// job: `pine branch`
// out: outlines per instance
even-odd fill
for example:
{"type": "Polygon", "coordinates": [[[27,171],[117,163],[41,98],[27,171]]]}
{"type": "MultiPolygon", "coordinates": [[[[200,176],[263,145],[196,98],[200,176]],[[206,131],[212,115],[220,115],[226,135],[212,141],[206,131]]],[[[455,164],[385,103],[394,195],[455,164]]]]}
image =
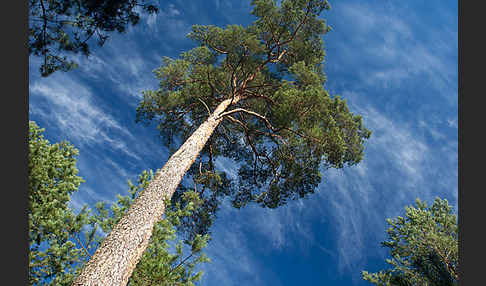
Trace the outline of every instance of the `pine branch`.
{"type": "Polygon", "coordinates": [[[211,116],[211,112],[209,107],[208,106],[203,100],[198,97],[196,98],[204,105],[207,110],[208,114],[208,116],[211,116]]]}
{"type": "Polygon", "coordinates": [[[243,112],[257,117],[263,120],[268,128],[273,131],[275,130],[275,129],[268,120],[267,118],[255,112],[251,111],[241,108],[237,108],[226,112],[221,113],[217,118],[218,119],[225,116],[238,112],[243,112]]]}
{"type": "Polygon", "coordinates": [[[263,164],[259,158],[261,156],[265,157],[270,164],[271,165],[274,176],[274,178],[278,178],[278,173],[277,175],[276,169],[275,162],[270,158],[266,152],[260,153],[257,151],[255,146],[252,140],[250,135],[250,131],[246,124],[228,115],[228,116],[224,118],[227,118],[243,127],[245,131],[245,135],[250,146],[255,155],[256,159],[255,160],[254,172],[256,172],[256,161],[258,160],[263,166],[263,164]]]}
{"type": "Polygon", "coordinates": [[[308,14],[310,13],[310,9],[309,4],[308,4],[305,16],[301,23],[299,24],[289,40],[285,41],[282,43],[278,43],[278,46],[286,45],[294,40],[296,35],[299,30],[307,20],[308,18],[308,14]]]}
{"type": "Polygon", "coordinates": [[[178,265],[173,268],[166,274],[164,276],[162,279],[166,278],[169,274],[180,266],[182,265],[190,258],[194,255],[194,252],[191,253],[191,254],[178,264],[178,265]]]}
{"type": "Polygon", "coordinates": [[[87,255],[91,258],[93,257],[91,255],[85,247],[80,240],[78,236],[80,234],[77,234],[75,235],[74,236],[77,241],[82,247],[82,248],[87,255]]]}
{"type": "MultiPolygon", "coordinates": [[[[43,25],[43,42],[44,46],[47,46],[46,33],[47,35],[46,29],[47,31],[47,17],[45,7],[43,1],[44,0],[40,0],[41,8],[42,6],[44,24],[43,25]]],[[[44,64],[47,69],[47,51],[44,47],[43,51],[44,59],[44,64]]]]}
{"type": "Polygon", "coordinates": [[[210,48],[221,54],[228,54],[228,52],[226,51],[224,51],[215,47],[209,43],[209,40],[207,40],[206,43],[210,48]]]}

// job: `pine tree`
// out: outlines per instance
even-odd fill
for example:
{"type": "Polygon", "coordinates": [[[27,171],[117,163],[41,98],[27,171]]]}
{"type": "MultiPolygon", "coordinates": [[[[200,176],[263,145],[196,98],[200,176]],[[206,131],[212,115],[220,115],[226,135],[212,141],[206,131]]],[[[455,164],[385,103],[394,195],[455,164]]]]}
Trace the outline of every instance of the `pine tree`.
{"type": "Polygon", "coordinates": [[[154,13],[158,12],[158,8],[149,0],[29,0],[29,54],[44,58],[40,68],[41,75],[45,77],[59,70],[68,71],[76,67],[77,63],[67,59],[67,55],[81,53],[87,57],[90,53],[90,46],[95,38],[98,46],[103,46],[109,37],[108,33],[115,31],[121,33],[125,32],[128,26],[137,24],[140,19],[140,12],[154,13]]]}
{"type": "Polygon", "coordinates": [[[417,207],[409,206],[406,210],[406,218],[398,216],[395,220],[388,219],[387,221],[390,227],[387,231],[389,240],[382,243],[383,246],[389,248],[392,258],[385,260],[394,268],[374,273],[362,272],[363,279],[379,286],[388,286],[392,285],[403,286],[421,285],[426,286],[456,286],[459,279],[458,266],[458,230],[456,217],[447,201],[437,198],[429,208],[425,203],[417,199],[416,203],[417,207]]]}
{"type": "MultiPolygon", "coordinates": [[[[187,190],[183,195],[180,201],[173,205],[164,215],[164,219],[158,221],[154,228],[153,234],[148,245],[128,281],[128,285],[135,286],[167,286],[172,285],[191,286],[202,278],[202,271],[194,272],[197,264],[209,262],[209,258],[202,252],[209,239],[209,235],[195,235],[192,239],[175,241],[178,236],[176,229],[183,219],[192,217],[195,209],[202,203],[197,193],[192,190],[187,190]],[[169,252],[170,246],[175,246],[175,253],[169,252]]],[[[119,195],[116,203],[108,207],[106,203],[100,201],[96,205],[96,214],[90,218],[91,235],[100,230],[104,233],[109,233],[131,206],[142,190],[146,188],[153,177],[152,171],[144,171],[139,177],[136,186],[129,181],[129,193],[126,197],[119,195]]],[[[104,236],[99,236],[95,241],[93,250],[103,241],[104,236]]],[[[169,201],[164,202],[170,206],[169,201]]]]}
{"type": "MultiPolygon", "coordinates": [[[[97,202],[94,212],[86,206],[76,215],[69,205],[70,195],[77,191],[83,179],[77,175],[76,158],[78,151],[69,142],[64,142],[52,144],[42,137],[44,130],[39,128],[32,120],[29,124],[29,199],[29,285],[71,285],[83,266],[104,239],[103,233],[108,233],[119,220],[153,177],[152,172],[144,172],[139,176],[137,186],[129,182],[129,191],[127,196],[119,195],[117,201],[110,206],[103,202],[97,202]]],[[[175,204],[165,213],[165,217],[156,224],[154,233],[147,248],[129,280],[129,284],[133,286],[160,285],[170,285],[191,286],[201,278],[202,272],[194,272],[195,265],[210,261],[202,251],[209,239],[209,235],[196,235],[190,240],[176,240],[176,227],[182,220],[192,216],[194,211],[202,202],[194,191],[188,190],[184,194],[179,203],[175,204]],[[175,251],[169,251],[171,246],[175,246],[175,251]]]]}
{"type": "Polygon", "coordinates": [[[238,167],[238,182],[230,193],[234,207],[241,207],[251,202],[272,208],[280,206],[293,199],[302,198],[313,192],[321,181],[320,166],[336,168],[356,164],[362,159],[365,139],[369,138],[371,132],[363,126],[361,117],[350,112],[345,101],[336,96],[330,96],[323,86],[326,80],[323,70],[324,50],[321,36],[331,30],[319,16],[322,11],[329,8],[328,2],[323,0],[284,0],[279,7],[273,0],[254,0],[252,14],[258,19],[248,27],[230,25],[225,28],[194,25],[189,36],[199,45],[176,59],[165,58],[162,67],[154,72],[161,83],[158,90],[144,92],[144,97],[137,109],[137,120],[149,122],[156,121],[163,134],[166,145],[172,148],[180,142],[184,142],[157,174],[99,248],[73,285],[125,285],[149,241],[154,225],[165,211],[164,199],[172,199],[183,177],[199,157],[199,176],[220,174],[214,170],[214,159],[219,156],[233,159],[238,167]]]}
{"type": "Polygon", "coordinates": [[[75,277],[76,264],[85,259],[84,255],[76,246],[72,239],[87,222],[87,214],[85,210],[76,216],[69,207],[70,195],[77,190],[83,179],[77,175],[76,158],[78,151],[68,142],[50,144],[48,140],[44,139],[42,134],[44,130],[39,128],[35,122],[29,121],[29,206],[28,210],[29,226],[29,285],[70,285],[75,277]],[[66,225],[72,226],[68,231],[66,225]],[[64,275],[58,275],[61,271],[64,275]]]}

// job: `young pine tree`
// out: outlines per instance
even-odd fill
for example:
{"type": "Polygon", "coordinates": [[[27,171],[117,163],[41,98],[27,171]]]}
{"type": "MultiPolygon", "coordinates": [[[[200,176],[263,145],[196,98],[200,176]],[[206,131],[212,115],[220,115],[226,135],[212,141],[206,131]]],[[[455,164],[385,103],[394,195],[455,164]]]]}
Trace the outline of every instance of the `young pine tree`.
{"type": "MultiPolygon", "coordinates": [[[[128,281],[129,286],[167,286],[171,285],[192,286],[203,277],[201,271],[195,272],[195,265],[211,261],[202,251],[209,239],[209,235],[196,235],[188,240],[176,240],[176,228],[184,219],[192,217],[194,211],[202,203],[196,192],[189,190],[182,195],[181,200],[173,205],[156,224],[149,243],[128,281]],[[176,251],[169,251],[172,246],[176,251]]],[[[131,206],[142,190],[146,188],[153,177],[153,173],[145,171],[139,176],[136,186],[129,181],[129,196],[118,196],[117,201],[108,208],[106,203],[102,202],[97,203],[95,215],[90,218],[91,231],[87,237],[96,236],[96,231],[101,230],[105,233],[109,233],[131,206]]],[[[92,249],[96,249],[103,240],[104,236],[98,236],[94,241],[92,249]]],[[[170,205],[169,201],[164,202],[170,205]]]]}
{"type": "Polygon", "coordinates": [[[35,122],[29,121],[29,206],[28,210],[29,228],[28,238],[29,244],[29,285],[70,285],[75,277],[77,263],[85,260],[85,256],[73,241],[73,237],[80,232],[82,227],[87,224],[87,215],[84,211],[77,215],[69,208],[70,195],[77,190],[83,179],[77,175],[76,158],[78,151],[70,144],[66,142],[51,144],[48,140],[44,139],[42,134],[44,130],[39,128],[35,122]],[[70,225],[71,229],[67,230],[65,225],[70,225]]]}
{"type": "Polygon", "coordinates": [[[199,156],[204,163],[200,160],[199,177],[208,174],[218,175],[214,168],[214,159],[219,156],[233,159],[238,167],[238,181],[230,193],[234,206],[239,207],[251,202],[272,208],[285,204],[290,199],[302,198],[313,192],[321,181],[320,166],[339,168],[358,163],[363,157],[363,143],[371,134],[362,124],[361,117],[350,112],[345,101],[336,96],[331,97],[323,86],[326,80],[323,70],[324,53],[322,35],[330,30],[324,20],[317,18],[322,11],[330,8],[326,0],[283,0],[279,7],[273,0],[254,0],[252,13],[257,19],[249,26],[230,25],[225,28],[194,25],[189,36],[198,46],[175,59],[165,58],[162,67],[154,72],[161,83],[158,90],[144,92],[144,97],[137,110],[138,121],[157,121],[168,146],[172,148],[179,142],[184,142],[157,174],[99,248],[73,285],[125,285],[151,237],[153,227],[165,210],[164,200],[172,197],[183,177],[199,156]]]}
{"type": "Polygon", "coordinates": [[[393,268],[375,273],[362,272],[363,279],[379,286],[410,286],[414,285],[433,286],[456,286],[459,280],[458,265],[458,231],[456,215],[452,212],[452,208],[447,201],[437,198],[429,208],[424,202],[417,200],[417,207],[410,206],[406,210],[406,217],[398,217],[394,220],[388,219],[387,221],[390,227],[387,231],[389,240],[382,243],[383,246],[389,248],[392,258],[386,260],[393,268]]]}
{"type": "MultiPolygon", "coordinates": [[[[148,184],[153,177],[151,172],[142,172],[136,185],[129,183],[129,195],[119,196],[116,202],[110,206],[102,202],[97,203],[94,213],[85,206],[77,216],[69,206],[70,195],[78,191],[82,178],[77,176],[76,159],[78,152],[73,145],[66,142],[52,144],[42,136],[44,130],[39,128],[33,120],[29,124],[29,207],[28,211],[29,221],[29,285],[71,285],[84,264],[104,239],[102,232],[108,233],[128,209],[139,194],[148,184]]],[[[191,286],[201,278],[202,272],[195,272],[195,265],[210,261],[202,251],[209,239],[208,235],[195,235],[192,239],[175,241],[176,226],[191,216],[201,202],[195,191],[187,191],[183,195],[179,203],[172,205],[170,210],[165,213],[165,218],[157,223],[149,244],[128,282],[131,286],[170,285],[191,286]],[[175,247],[175,251],[169,251],[171,245],[175,247]]]]}

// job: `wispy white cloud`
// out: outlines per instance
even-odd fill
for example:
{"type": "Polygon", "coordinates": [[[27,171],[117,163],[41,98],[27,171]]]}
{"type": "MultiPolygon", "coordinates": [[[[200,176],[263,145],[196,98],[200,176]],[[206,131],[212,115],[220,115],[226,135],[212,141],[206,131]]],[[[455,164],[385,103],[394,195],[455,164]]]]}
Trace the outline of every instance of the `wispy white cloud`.
{"type": "Polygon", "coordinates": [[[91,188],[89,187],[84,186],[80,188],[80,192],[81,192],[85,195],[83,196],[87,196],[92,200],[96,202],[107,202],[108,204],[112,204],[115,200],[115,198],[111,196],[107,196],[106,193],[103,193],[97,192],[91,188]]]}
{"type": "Polygon", "coordinates": [[[115,38],[109,42],[96,54],[90,55],[88,58],[79,56],[75,59],[79,64],[80,71],[86,76],[97,81],[103,80],[108,88],[112,89],[117,93],[119,98],[134,106],[142,96],[142,91],[146,89],[157,88],[157,83],[153,76],[152,71],[159,63],[144,57],[138,47],[133,47],[130,41],[124,41],[120,38],[115,38]]]}
{"type": "MultiPolygon", "coordinates": [[[[362,105],[362,108],[356,108],[358,113],[363,115],[365,125],[373,131],[372,136],[367,144],[364,160],[357,166],[343,170],[328,170],[319,194],[323,199],[324,206],[329,208],[327,212],[337,224],[336,233],[337,248],[339,252],[339,263],[341,271],[355,269],[362,266],[365,260],[370,253],[370,243],[377,244],[384,239],[385,217],[395,217],[401,213],[405,205],[412,204],[417,197],[430,201],[440,194],[434,190],[442,189],[441,195],[445,193],[455,198],[457,190],[453,184],[457,178],[457,170],[441,170],[442,176],[447,177],[447,184],[441,178],[436,176],[438,166],[454,166],[458,163],[454,158],[457,154],[457,149],[454,149],[455,141],[449,138],[445,145],[444,150],[437,151],[432,149],[421,133],[419,128],[413,128],[409,125],[395,121],[379,112],[371,106],[362,105]],[[444,159],[444,154],[451,154],[450,158],[444,159]]],[[[429,132],[434,132],[437,137],[444,138],[443,134],[429,126],[429,132]]],[[[376,254],[383,255],[383,251],[375,246],[376,254]]]]}
{"type": "Polygon", "coordinates": [[[369,128],[375,131],[375,135],[368,143],[369,148],[374,148],[383,152],[390,157],[389,161],[399,166],[410,180],[411,182],[422,180],[421,173],[422,162],[426,158],[428,147],[422,140],[418,138],[405,126],[395,123],[390,119],[381,114],[370,106],[368,109],[360,112],[367,120],[369,128]]]}
{"type": "Polygon", "coordinates": [[[115,119],[109,115],[109,111],[102,108],[93,102],[92,91],[87,87],[68,77],[60,75],[53,75],[49,79],[36,81],[30,85],[29,90],[32,100],[43,99],[49,104],[44,111],[40,106],[33,105],[32,113],[45,117],[46,120],[53,121],[71,140],[81,144],[107,144],[116,149],[135,159],[140,160],[140,157],[136,154],[122,141],[113,139],[113,134],[119,134],[118,136],[134,141],[133,135],[129,132],[115,119]]]}
{"type": "Polygon", "coordinates": [[[88,208],[93,209],[93,203],[100,202],[105,202],[110,205],[116,201],[116,197],[110,194],[97,191],[85,184],[81,184],[79,190],[72,195],[69,203],[69,207],[72,208],[75,213],[79,213],[84,206],[88,205],[88,208]]]}
{"type": "Polygon", "coordinates": [[[151,28],[149,29],[155,30],[156,28],[157,18],[157,14],[151,14],[146,17],[146,21],[147,25],[151,28]]]}
{"type": "Polygon", "coordinates": [[[180,11],[177,9],[176,9],[174,4],[170,4],[168,5],[167,14],[171,16],[176,16],[180,15],[180,11]]]}
{"type": "Polygon", "coordinates": [[[457,30],[438,31],[434,33],[431,28],[423,27],[417,32],[418,24],[413,22],[415,18],[413,11],[409,11],[406,16],[399,13],[398,3],[389,3],[379,8],[369,2],[353,2],[337,3],[333,9],[335,16],[341,19],[332,33],[345,33],[350,35],[347,40],[337,44],[338,48],[338,53],[330,55],[329,63],[333,69],[339,70],[349,66],[360,66],[355,72],[363,84],[374,87],[389,88],[406,85],[420,77],[427,82],[427,86],[432,86],[446,98],[451,101],[456,96],[457,68],[453,68],[457,63],[457,30]]]}
{"type": "Polygon", "coordinates": [[[450,127],[454,128],[458,128],[457,118],[449,118],[451,119],[447,119],[447,122],[450,127]]]}
{"type": "MultiPolygon", "coordinates": [[[[186,21],[185,16],[181,10],[176,8],[176,7],[172,2],[165,7],[162,7],[157,14],[150,15],[144,17],[144,20],[147,25],[152,33],[159,34],[163,34],[168,36],[173,39],[178,40],[184,39],[186,34],[190,31],[191,25],[186,21]]],[[[187,7],[187,2],[183,4],[187,7]]]]}
{"type": "MultiPolygon", "coordinates": [[[[214,285],[217,280],[217,284],[230,286],[243,284],[248,285],[265,285],[258,274],[262,266],[254,255],[249,246],[249,242],[245,240],[245,224],[239,224],[239,220],[233,222],[225,220],[224,224],[216,223],[212,233],[217,233],[210,242],[210,246],[205,251],[211,260],[211,263],[202,265],[200,268],[204,273],[201,283],[201,285],[214,285]],[[238,279],[235,279],[234,273],[237,273],[238,279]]],[[[237,210],[224,205],[220,213],[226,217],[228,215],[240,215],[237,210]]]]}
{"type": "Polygon", "coordinates": [[[129,175],[125,169],[117,163],[113,162],[111,159],[107,158],[105,158],[105,162],[115,170],[121,178],[129,179],[133,175],[129,175]]]}
{"type": "MultiPolygon", "coordinates": [[[[427,161],[442,160],[441,152],[433,153],[420,131],[404,123],[396,122],[371,106],[363,105],[356,111],[363,116],[366,126],[374,131],[372,138],[368,141],[364,159],[359,165],[341,170],[332,169],[323,171],[324,177],[317,194],[311,195],[308,199],[291,202],[286,206],[276,209],[262,209],[250,205],[248,210],[240,210],[239,215],[243,215],[247,221],[248,230],[260,235],[272,251],[300,248],[303,252],[315,245],[337,262],[341,273],[355,269],[363,269],[365,261],[371,256],[384,257],[384,251],[378,245],[384,238],[386,217],[394,217],[403,212],[404,206],[413,203],[416,197],[430,201],[437,195],[432,189],[437,189],[435,180],[431,179],[432,170],[428,169],[427,161]],[[315,239],[320,236],[329,236],[331,233],[320,233],[314,224],[319,217],[324,225],[331,222],[335,244],[323,246],[315,239]]],[[[447,193],[454,195],[457,189],[452,186],[444,186],[447,193]]],[[[444,164],[454,165],[454,161],[448,161],[444,164]]],[[[455,172],[450,170],[452,182],[455,172]]],[[[453,145],[447,151],[453,154],[453,145]]],[[[355,277],[359,278],[359,270],[355,277]]],[[[344,93],[346,98],[349,94],[344,93]]]]}
{"type": "Polygon", "coordinates": [[[399,3],[387,2],[379,8],[370,2],[338,2],[333,7],[334,19],[340,18],[332,33],[344,33],[346,40],[335,44],[329,55],[328,65],[332,71],[350,75],[357,80],[353,83],[343,80],[347,85],[332,84],[331,88],[348,100],[351,110],[363,116],[366,127],[374,132],[368,142],[364,159],[359,165],[348,169],[327,171],[319,195],[323,197],[322,209],[336,224],[336,239],[339,252],[339,264],[341,271],[359,269],[372,253],[379,256],[384,254],[378,243],[384,239],[385,217],[395,217],[403,212],[403,207],[412,203],[416,197],[429,201],[438,196],[452,198],[457,204],[457,136],[451,133],[449,128],[457,127],[457,121],[452,116],[457,107],[457,31],[453,28],[440,30],[436,27],[421,26],[412,10],[402,14],[403,9],[398,9],[399,3]],[[427,102],[440,102],[447,119],[440,113],[431,112],[427,102]],[[407,96],[414,103],[425,102],[414,111],[403,105],[407,96]],[[381,100],[373,101],[366,93],[381,95],[381,100]],[[412,86],[427,89],[429,94],[408,87],[412,86]],[[404,120],[402,116],[405,109],[410,116],[404,120]],[[390,94],[386,98],[381,94],[390,94]]]}
{"type": "Polygon", "coordinates": [[[82,183],[78,191],[74,193],[71,199],[72,205],[78,210],[80,206],[87,204],[92,207],[96,203],[102,201],[112,205],[117,199],[117,195],[127,195],[129,190],[127,182],[130,178],[132,182],[136,180],[136,175],[118,162],[113,157],[105,156],[97,152],[87,154],[80,153],[84,155],[78,159],[77,164],[80,171],[80,175],[84,178],[86,182],[82,183]]]}

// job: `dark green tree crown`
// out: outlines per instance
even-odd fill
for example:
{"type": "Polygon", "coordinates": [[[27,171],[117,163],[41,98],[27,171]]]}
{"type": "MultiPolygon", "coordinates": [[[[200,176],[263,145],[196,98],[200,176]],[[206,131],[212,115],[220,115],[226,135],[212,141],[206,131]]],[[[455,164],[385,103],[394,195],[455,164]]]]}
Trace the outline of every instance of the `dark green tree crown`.
{"type": "Polygon", "coordinates": [[[51,144],[43,135],[44,129],[39,128],[35,122],[29,121],[29,206],[28,210],[29,226],[28,240],[29,244],[29,279],[30,285],[68,285],[73,278],[76,270],[75,264],[82,259],[76,246],[71,239],[74,233],[80,232],[86,221],[86,214],[83,209],[77,216],[68,206],[71,194],[77,191],[83,179],[77,175],[76,160],[79,151],[67,142],[51,144]],[[71,229],[66,229],[67,224],[71,229]]]}
{"type": "MultiPolygon", "coordinates": [[[[215,172],[213,160],[220,156],[233,159],[238,167],[238,184],[230,184],[234,207],[240,207],[250,202],[273,208],[284,204],[290,199],[301,198],[314,191],[321,180],[320,166],[339,168],[357,163],[362,159],[365,139],[369,138],[371,132],[364,127],[360,116],[353,115],[349,110],[345,101],[336,96],[331,97],[323,86],[327,79],[322,69],[325,54],[321,37],[330,30],[324,20],[318,18],[319,14],[330,7],[327,1],[317,0],[305,0],[283,1],[280,7],[273,0],[254,0],[252,13],[257,19],[249,26],[230,25],[225,28],[195,25],[188,36],[199,45],[188,52],[182,53],[178,59],[164,58],[162,66],[153,72],[160,81],[159,89],[145,92],[137,110],[137,120],[147,122],[156,121],[165,144],[172,149],[179,142],[188,138],[223,100],[234,99],[228,109],[219,116],[224,118],[213,134],[203,150],[200,170],[215,172]]],[[[203,174],[195,168],[193,174],[203,174]]]]}
{"type": "Polygon", "coordinates": [[[393,268],[375,273],[362,272],[363,279],[380,286],[396,285],[400,286],[425,285],[452,286],[456,285],[459,279],[458,268],[458,233],[457,218],[447,200],[437,198],[429,208],[424,201],[416,200],[416,207],[412,206],[406,208],[406,217],[399,216],[395,219],[388,219],[389,229],[387,230],[388,240],[381,244],[390,250],[391,259],[385,260],[393,268]]]}
{"type": "Polygon", "coordinates": [[[155,14],[159,9],[149,0],[29,0],[29,54],[44,57],[40,68],[41,76],[47,76],[58,70],[67,71],[76,67],[77,63],[68,60],[66,55],[79,53],[88,56],[90,52],[89,44],[91,39],[96,38],[97,45],[102,46],[108,38],[107,32],[115,31],[123,33],[129,25],[135,25],[139,22],[140,16],[137,10],[155,14]]]}

